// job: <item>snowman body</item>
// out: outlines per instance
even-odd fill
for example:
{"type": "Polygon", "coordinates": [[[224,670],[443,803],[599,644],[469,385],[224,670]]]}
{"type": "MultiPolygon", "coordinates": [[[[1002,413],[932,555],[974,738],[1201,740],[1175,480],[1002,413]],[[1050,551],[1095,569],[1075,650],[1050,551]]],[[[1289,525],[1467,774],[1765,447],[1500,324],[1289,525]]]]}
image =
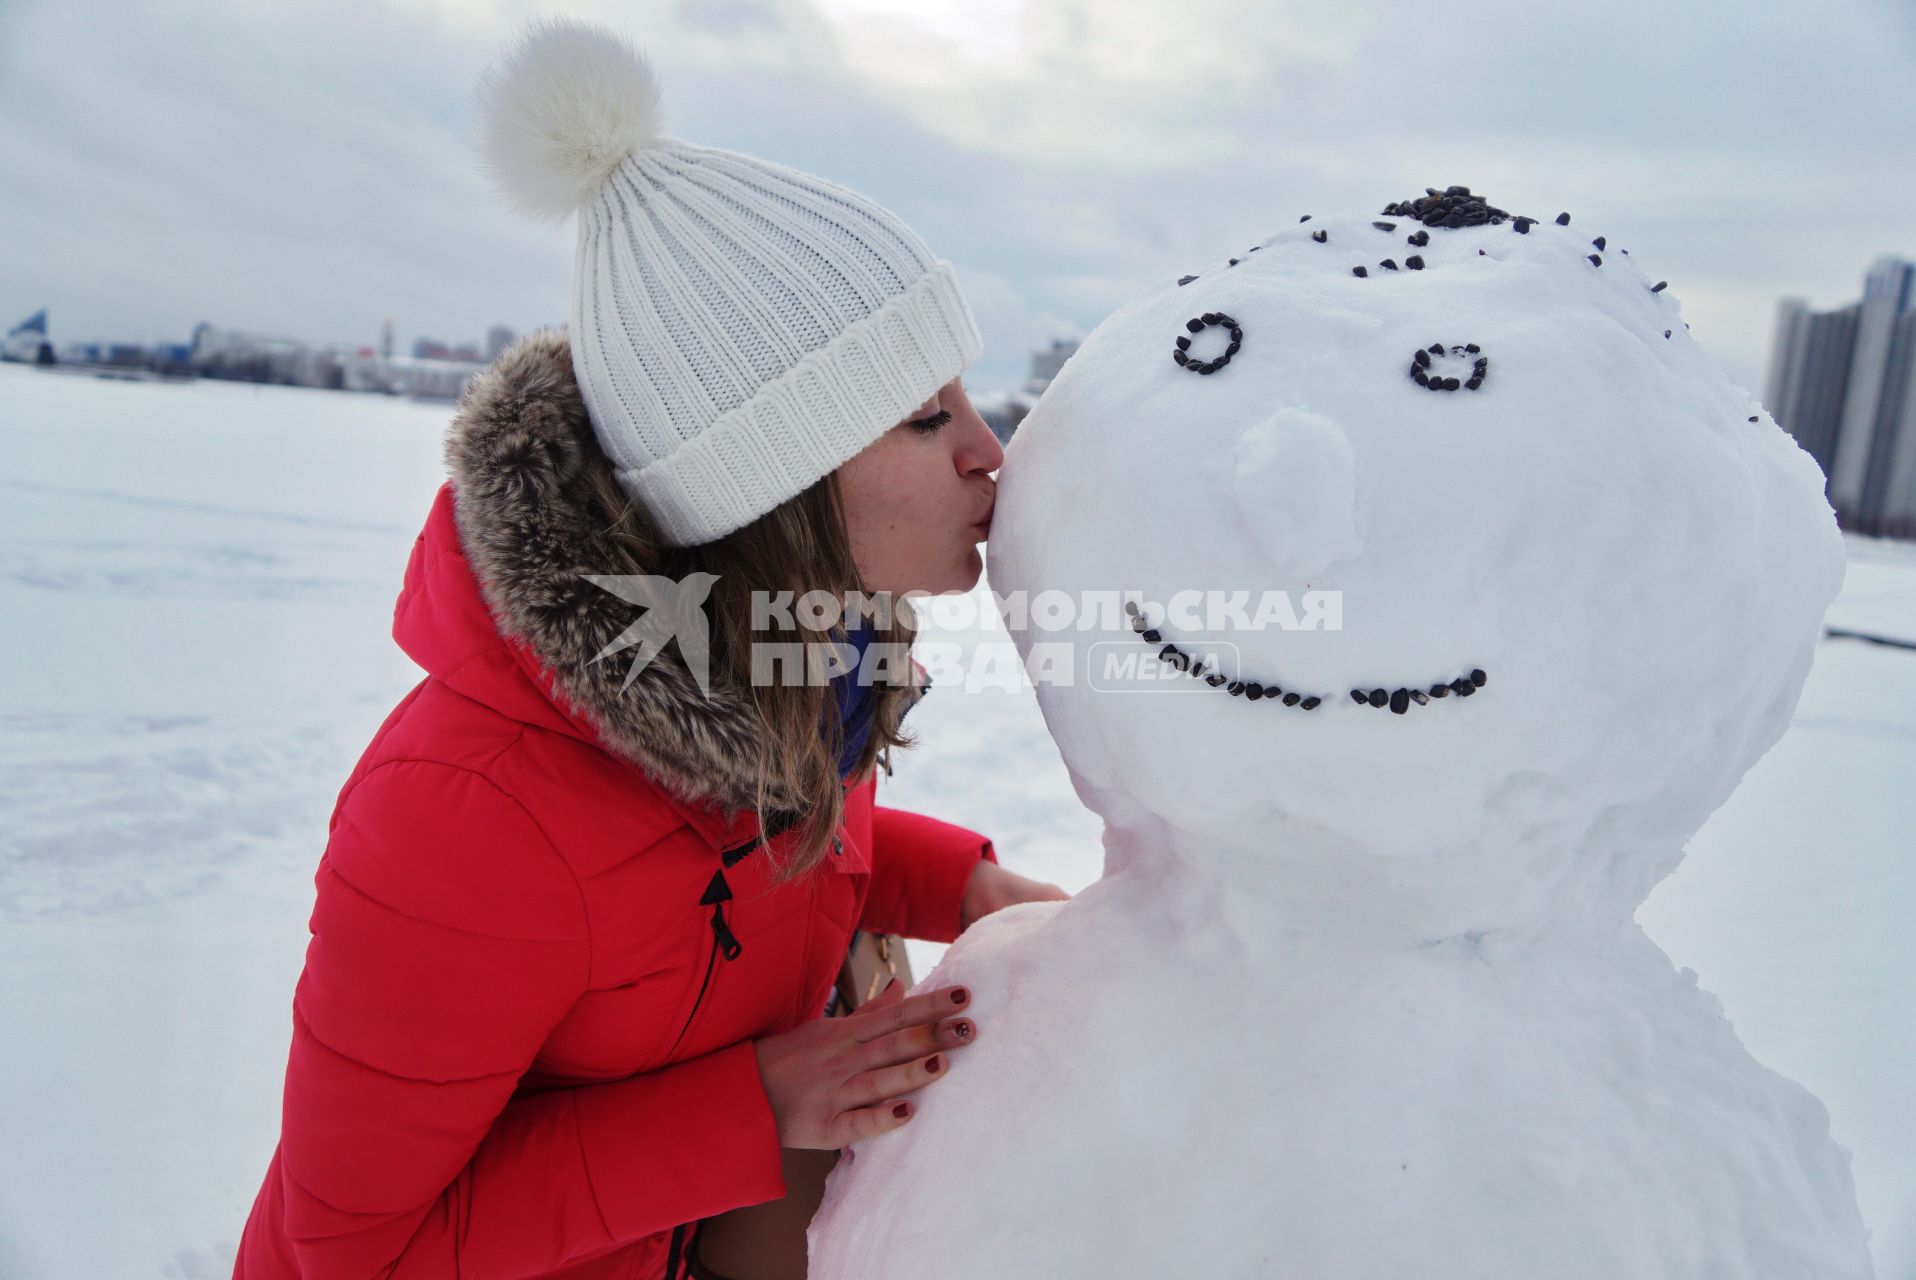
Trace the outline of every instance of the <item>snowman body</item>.
{"type": "Polygon", "coordinates": [[[1026,421],[1007,452],[989,555],[995,592],[1076,602],[1008,619],[1080,798],[1106,820],[1105,876],[1068,903],[1011,907],[968,929],[920,986],[969,985],[980,1031],[903,1130],[855,1145],[833,1174],[810,1236],[813,1277],[1009,1275],[1388,1277],[1861,1277],[1871,1272],[1847,1162],[1816,1099],[1749,1056],[1714,1000],[1645,937],[1632,915],[1696,830],[1789,723],[1843,554],[1816,465],[1689,340],[1672,299],[1599,238],[1559,222],[1514,218],[1455,188],[1376,213],[1314,219],[1136,300],[1099,325],[1026,421]]]}

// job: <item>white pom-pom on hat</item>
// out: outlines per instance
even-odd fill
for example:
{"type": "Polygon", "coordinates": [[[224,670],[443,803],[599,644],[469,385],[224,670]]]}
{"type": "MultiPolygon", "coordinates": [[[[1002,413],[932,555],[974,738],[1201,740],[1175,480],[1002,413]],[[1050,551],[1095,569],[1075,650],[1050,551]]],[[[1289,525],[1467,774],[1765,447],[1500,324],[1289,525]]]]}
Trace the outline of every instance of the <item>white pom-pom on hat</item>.
{"type": "Polygon", "coordinates": [[[983,342],[953,269],[891,212],[855,191],[765,159],[659,135],[659,89],[651,68],[628,39],[590,22],[556,18],[522,29],[479,82],[475,105],[489,177],[518,209],[546,220],[577,216],[567,340],[572,369],[597,444],[623,491],[643,507],[666,544],[691,547],[719,539],[802,493],[881,436],[979,357],[983,342]]]}
{"type": "Polygon", "coordinates": [[[484,166],[495,185],[519,212],[544,220],[561,221],[592,197],[615,167],[633,151],[656,143],[662,119],[657,76],[643,54],[628,40],[608,27],[570,18],[535,20],[505,54],[483,73],[476,91],[484,166]]]}

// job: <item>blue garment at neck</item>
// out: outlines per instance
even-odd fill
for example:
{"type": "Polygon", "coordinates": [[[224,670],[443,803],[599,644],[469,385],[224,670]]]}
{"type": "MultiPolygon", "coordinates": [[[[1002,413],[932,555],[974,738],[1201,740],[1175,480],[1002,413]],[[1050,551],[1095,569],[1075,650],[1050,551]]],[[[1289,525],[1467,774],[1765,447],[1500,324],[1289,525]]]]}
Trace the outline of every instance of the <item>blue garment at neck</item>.
{"type": "Polygon", "coordinates": [[[870,684],[860,680],[865,654],[875,635],[868,622],[860,620],[847,627],[847,640],[856,651],[857,659],[846,672],[833,678],[837,712],[844,729],[844,740],[839,763],[840,777],[847,777],[856,765],[873,728],[877,702],[877,690],[870,684]]]}

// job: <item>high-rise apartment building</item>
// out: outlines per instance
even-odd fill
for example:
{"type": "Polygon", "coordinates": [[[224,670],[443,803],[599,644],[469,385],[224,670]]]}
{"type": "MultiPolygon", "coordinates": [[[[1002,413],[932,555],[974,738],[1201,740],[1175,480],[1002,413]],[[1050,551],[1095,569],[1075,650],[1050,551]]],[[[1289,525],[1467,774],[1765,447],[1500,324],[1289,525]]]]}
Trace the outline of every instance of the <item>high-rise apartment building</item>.
{"type": "Polygon", "coordinates": [[[1844,527],[1872,534],[1916,538],[1916,263],[1885,256],[1871,266],[1861,301],[1827,312],[1812,312],[1802,298],[1784,298],[1779,307],[1765,398],[1772,414],[1818,462],[1828,478],[1829,499],[1844,527]]]}

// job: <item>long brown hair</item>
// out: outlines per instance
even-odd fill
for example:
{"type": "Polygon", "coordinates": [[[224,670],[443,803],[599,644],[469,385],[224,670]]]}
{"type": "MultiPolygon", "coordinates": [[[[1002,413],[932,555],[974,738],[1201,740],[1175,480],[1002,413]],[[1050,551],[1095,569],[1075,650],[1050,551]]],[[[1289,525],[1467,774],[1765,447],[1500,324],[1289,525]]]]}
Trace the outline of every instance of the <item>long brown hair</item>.
{"type": "MultiPolygon", "coordinates": [[[[846,787],[838,770],[845,739],[832,686],[817,672],[803,680],[754,678],[754,645],[765,643],[829,646],[846,638],[842,625],[822,630],[807,626],[802,611],[794,614],[795,631],[761,631],[753,627],[752,593],[824,590],[840,601],[865,590],[852,555],[835,471],[744,527],[711,542],[685,548],[665,544],[646,510],[619,485],[611,462],[596,451],[589,460],[595,497],[620,574],[653,574],[677,579],[699,570],[717,576],[706,603],[711,627],[711,681],[749,690],[759,718],[757,814],[762,831],[797,828],[782,859],[769,839],[765,847],[775,863],[774,883],[797,879],[824,858],[842,819],[846,787]],[[768,808],[767,795],[802,797],[797,808],[768,808]]],[[[894,747],[911,745],[899,724],[912,697],[909,649],[915,630],[908,600],[900,598],[872,620],[873,690],[877,703],[872,729],[849,778],[860,781],[894,747]]]]}

